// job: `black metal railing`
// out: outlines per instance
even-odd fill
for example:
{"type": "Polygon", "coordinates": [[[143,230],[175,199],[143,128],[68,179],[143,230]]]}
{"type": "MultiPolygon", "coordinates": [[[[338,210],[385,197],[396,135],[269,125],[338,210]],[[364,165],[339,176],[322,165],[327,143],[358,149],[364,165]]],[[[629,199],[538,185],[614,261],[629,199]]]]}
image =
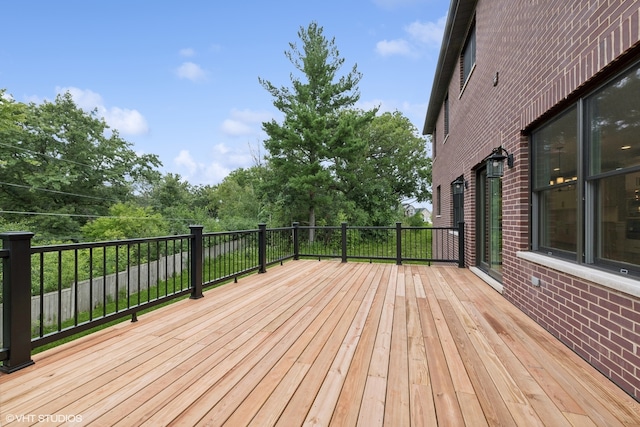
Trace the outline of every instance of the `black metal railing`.
{"type": "Polygon", "coordinates": [[[345,223],[336,227],[306,227],[295,223],[290,227],[267,229],[266,224],[260,224],[257,229],[203,234],[203,226],[192,226],[190,234],[174,236],[91,243],[82,243],[35,247],[31,246],[32,233],[18,232],[0,233],[4,247],[0,249],[2,288],[0,307],[1,314],[0,371],[11,372],[32,364],[31,353],[33,349],[121,318],[129,316],[135,322],[139,312],[180,297],[201,298],[205,289],[253,272],[265,273],[268,266],[291,259],[312,258],[331,258],[394,262],[453,263],[464,266],[464,223],[455,228],[404,227],[399,223],[392,227],[350,227],[345,223]]]}
{"type": "Polygon", "coordinates": [[[296,241],[299,247],[295,252],[297,258],[341,258],[344,263],[349,259],[388,261],[394,261],[398,264],[405,262],[442,263],[458,263],[464,265],[464,253],[458,249],[465,247],[462,239],[464,223],[460,223],[458,227],[403,227],[401,223],[388,227],[375,227],[349,226],[344,222],[340,227],[314,227],[293,225],[299,231],[296,241]]]}

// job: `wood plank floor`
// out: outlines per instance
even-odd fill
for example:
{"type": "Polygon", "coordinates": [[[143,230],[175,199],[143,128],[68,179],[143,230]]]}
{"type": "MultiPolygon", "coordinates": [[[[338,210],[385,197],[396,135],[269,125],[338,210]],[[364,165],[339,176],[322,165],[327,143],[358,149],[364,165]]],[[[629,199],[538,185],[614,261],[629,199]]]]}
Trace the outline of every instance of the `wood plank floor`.
{"type": "Polygon", "coordinates": [[[140,317],[137,323],[126,322],[34,356],[35,365],[15,373],[0,375],[0,425],[72,425],[77,426],[244,425],[429,426],[623,426],[640,425],[640,405],[524,315],[469,271],[455,267],[301,261],[291,261],[262,273],[206,292],[201,300],[183,300],[140,317]]]}

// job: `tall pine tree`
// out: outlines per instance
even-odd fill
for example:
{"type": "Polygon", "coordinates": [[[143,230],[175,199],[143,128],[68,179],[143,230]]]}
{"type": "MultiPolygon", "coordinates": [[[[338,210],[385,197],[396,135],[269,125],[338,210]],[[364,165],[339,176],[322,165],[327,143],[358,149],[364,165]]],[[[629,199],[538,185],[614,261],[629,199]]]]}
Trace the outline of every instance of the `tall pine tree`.
{"type": "Polygon", "coordinates": [[[300,78],[291,73],[291,87],[278,87],[260,77],[259,82],[274,98],[273,105],[284,114],[283,122],[279,123],[274,120],[262,124],[268,138],[264,143],[268,154],[269,179],[267,187],[271,196],[288,214],[290,220],[299,220],[306,214],[310,226],[315,226],[318,209],[332,204],[336,196],[335,173],[336,164],[343,162],[343,157],[355,153],[358,145],[363,142],[357,138],[357,131],[372,120],[375,115],[375,110],[359,115],[341,113],[354,107],[360,96],[358,84],[362,76],[355,64],[349,73],[338,77],[339,71],[344,63],[335,44],[335,39],[328,40],[323,34],[323,28],[313,21],[307,28],[300,27],[298,35],[302,43],[301,49],[294,43],[289,43],[290,49],[285,55],[300,73],[300,78]]]}

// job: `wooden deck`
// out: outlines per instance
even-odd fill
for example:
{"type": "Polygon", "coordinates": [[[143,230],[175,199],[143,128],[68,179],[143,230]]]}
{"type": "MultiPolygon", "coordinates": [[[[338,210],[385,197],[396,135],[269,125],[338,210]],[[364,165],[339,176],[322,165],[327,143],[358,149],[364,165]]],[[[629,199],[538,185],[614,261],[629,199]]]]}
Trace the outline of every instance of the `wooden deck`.
{"type": "Polygon", "coordinates": [[[137,323],[126,322],[34,356],[35,365],[12,374],[0,375],[0,425],[53,425],[65,420],[72,426],[244,425],[429,426],[494,425],[515,426],[640,426],[640,405],[467,270],[452,267],[303,261],[293,261],[207,292],[202,299],[181,301],[140,317],[137,323]]]}

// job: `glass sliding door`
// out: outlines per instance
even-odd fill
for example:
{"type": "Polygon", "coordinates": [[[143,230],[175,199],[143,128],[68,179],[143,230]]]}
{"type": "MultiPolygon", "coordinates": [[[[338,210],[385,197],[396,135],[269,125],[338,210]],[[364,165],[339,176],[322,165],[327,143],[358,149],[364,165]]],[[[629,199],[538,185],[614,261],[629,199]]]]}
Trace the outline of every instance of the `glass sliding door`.
{"type": "Polygon", "coordinates": [[[480,268],[497,280],[502,281],[502,180],[499,178],[487,178],[486,169],[482,169],[478,175],[478,216],[477,221],[478,263],[480,268]]]}

